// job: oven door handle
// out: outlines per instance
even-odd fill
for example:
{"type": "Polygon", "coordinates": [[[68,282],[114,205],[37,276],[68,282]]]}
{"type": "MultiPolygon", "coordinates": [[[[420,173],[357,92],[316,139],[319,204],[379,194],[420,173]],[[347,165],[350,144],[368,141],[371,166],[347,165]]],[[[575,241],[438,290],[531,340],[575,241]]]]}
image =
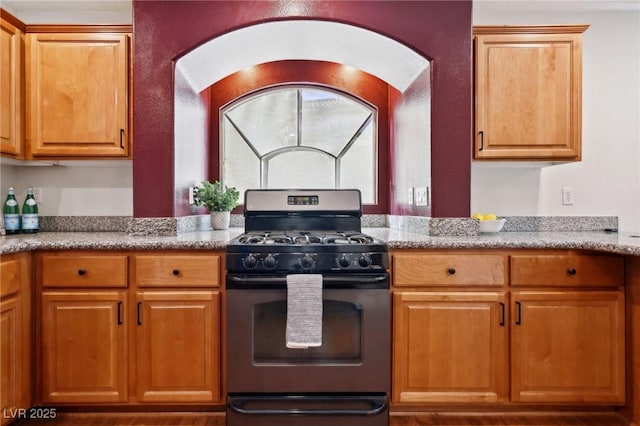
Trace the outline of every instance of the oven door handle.
{"type": "Polygon", "coordinates": [[[229,397],[228,405],[231,410],[242,415],[303,415],[326,416],[370,416],[382,413],[387,407],[386,397],[374,398],[339,396],[326,397],[308,396],[254,396],[252,397],[229,397]],[[258,402],[283,402],[281,401],[304,402],[326,402],[330,404],[335,401],[360,402],[365,402],[371,406],[367,409],[340,409],[330,408],[306,409],[295,408],[273,409],[266,408],[254,409],[245,408],[245,403],[258,402]]]}
{"type": "MultiPolygon", "coordinates": [[[[366,286],[370,286],[373,288],[388,288],[388,273],[383,273],[350,275],[348,274],[342,274],[338,276],[329,275],[327,274],[323,275],[323,284],[326,286],[336,286],[342,288],[352,288],[366,286]]],[[[262,275],[260,276],[227,274],[226,281],[233,286],[250,288],[254,287],[259,288],[281,286],[286,287],[286,276],[281,275],[277,276],[262,275]]]]}

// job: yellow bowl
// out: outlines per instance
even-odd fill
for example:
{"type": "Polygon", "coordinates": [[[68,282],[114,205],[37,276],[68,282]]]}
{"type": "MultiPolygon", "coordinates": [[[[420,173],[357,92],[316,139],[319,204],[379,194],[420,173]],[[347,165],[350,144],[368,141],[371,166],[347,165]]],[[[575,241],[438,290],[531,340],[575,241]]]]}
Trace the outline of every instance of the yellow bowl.
{"type": "Polygon", "coordinates": [[[481,233],[496,233],[500,231],[503,227],[507,219],[496,219],[498,220],[479,221],[479,229],[481,233]]]}

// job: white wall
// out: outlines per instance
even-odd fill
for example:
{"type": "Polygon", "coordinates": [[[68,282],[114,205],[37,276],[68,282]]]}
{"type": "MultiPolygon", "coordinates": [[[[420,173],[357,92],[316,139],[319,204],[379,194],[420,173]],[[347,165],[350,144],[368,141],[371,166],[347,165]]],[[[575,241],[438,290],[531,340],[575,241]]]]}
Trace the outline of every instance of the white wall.
{"type": "Polygon", "coordinates": [[[583,153],[581,162],[557,165],[536,166],[532,164],[493,164],[474,162],[472,166],[471,199],[471,212],[493,212],[499,215],[612,215],[619,217],[620,231],[640,231],[640,8],[638,2],[539,1],[535,2],[475,0],[474,4],[473,25],[512,24],[589,24],[590,28],[583,35],[583,153]],[[562,186],[574,188],[575,202],[572,206],[561,205],[562,186]],[[608,10],[614,7],[622,10],[608,10]]]}
{"type": "Polygon", "coordinates": [[[46,166],[22,166],[8,165],[4,162],[0,163],[1,177],[1,195],[2,202],[6,198],[7,188],[12,185],[16,190],[16,196],[21,206],[28,186],[38,187],[42,189],[43,201],[38,203],[39,214],[43,216],[133,216],[133,182],[131,161],[104,162],[94,161],[89,162],[83,161],[75,162],[70,165],[46,166]]]}

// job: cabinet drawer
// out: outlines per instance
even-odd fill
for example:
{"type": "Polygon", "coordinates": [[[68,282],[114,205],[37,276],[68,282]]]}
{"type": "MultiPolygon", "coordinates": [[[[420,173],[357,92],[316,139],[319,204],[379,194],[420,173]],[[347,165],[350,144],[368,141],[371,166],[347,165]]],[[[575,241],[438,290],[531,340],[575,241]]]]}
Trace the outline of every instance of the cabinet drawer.
{"type": "Polygon", "coordinates": [[[208,255],[140,255],[135,257],[134,264],[134,273],[133,280],[137,286],[148,287],[169,287],[178,286],[205,287],[220,286],[220,256],[207,254],[208,255]]]}
{"type": "Polygon", "coordinates": [[[23,260],[17,259],[13,260],[3,260],[0,266],[0,296],[4,297],[5,296],[19,291],[21,286],[23,260]]]}
{"type": "Polygon", "coordinates": [[[127,287],[127,270],[128,260],[126,255],[95,255],[53,254],[45,254],[41,256],[42,272],[42,282],[44,287],[84,287],[88,286],[109,287],[127,287]]]}
{"type": "Polygon", "coordinates": [[[507,276],[506,269],[506,258],[502,255],[441,255],[418,254],[414,255],[394,255],[393,260],[393,286],[412,286],[431,285],[436,286],[463,285],[500,286],[506,283],[507,276]]]}
{"type": "Polygon", "coordinates": [[[511,284],[515,286],[618,286],[624,284],[624,259],[619,256],[597,255],[513,255],[510,260],[511,270],[511,284]]]}

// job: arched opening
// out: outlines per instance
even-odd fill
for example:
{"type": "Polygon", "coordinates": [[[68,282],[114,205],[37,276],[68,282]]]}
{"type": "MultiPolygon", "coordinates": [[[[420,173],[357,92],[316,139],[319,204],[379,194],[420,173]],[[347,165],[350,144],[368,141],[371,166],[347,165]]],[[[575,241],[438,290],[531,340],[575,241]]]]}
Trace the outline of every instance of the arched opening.
{"type": "MultiPolygon", "coordinates": [[[[396,142],[413,155],[414,161],[405,164],[396,172],[391,171],[389,148],[375,154],[380,156],[375,170],[366,175],[373,187],[377,186],[380,162],[389,170],[383,176],[387,181],[380,198],[375,191],[371,198],[384,200],[384,205],[368,212],[390,213],[389,201],[392,180],[400,187],[419,186],[430,186],[430,67],[429,61],[404,45],[382,35],[355,26],[332,22],[306,21],[276,21],[245,27],[210,40],[184,55],[175,64],[175,167],[176,213],[181,214],[194,213],[180,205],[181,192],[204,177],[222,176],[220,163],[208,161],[218,147],[207,145],[217,138],[209,133],[217,131],[205,125],[208,117],[214,122],[218,114],[205,93],[219,81],[260,64],[281,61],[301,60],[336,63],[360,72],[365,72],[377,77],[388,85],[388,90],[396,93],[394,107],[384,119],[386,138],[393,134],[396,142]],[[413,94],[404,99],[402,95],[405,91],[413,94]],[[392,128],[399,123],[405,123],[401,128],[392,128]],[[414,96],[417,90],[421,96],[414,96]]],[[[407,191],[396,191],[396,203],[407,202],[407,191]]]]}

